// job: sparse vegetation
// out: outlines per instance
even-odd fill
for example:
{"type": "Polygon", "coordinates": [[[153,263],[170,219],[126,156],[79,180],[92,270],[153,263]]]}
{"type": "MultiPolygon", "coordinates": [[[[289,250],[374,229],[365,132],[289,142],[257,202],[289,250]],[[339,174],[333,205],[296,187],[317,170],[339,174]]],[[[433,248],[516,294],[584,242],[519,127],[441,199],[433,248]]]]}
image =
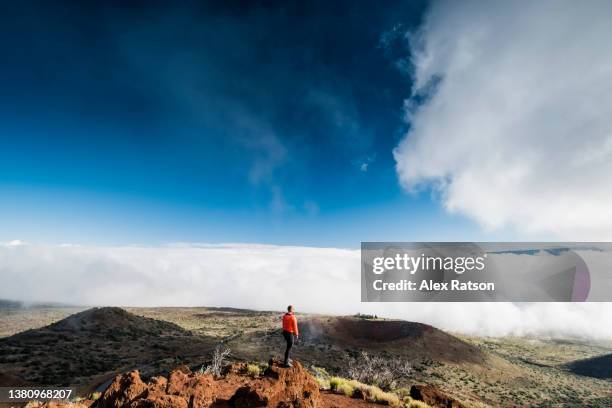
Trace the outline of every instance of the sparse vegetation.
{"type": "Polygon", "coordinates": [[[331,377],[325,368],[315,366],[311,366],[311,370],[310,370],[313,375],[318,383],[320,388],[325,390],[330,389],[331,385],[330,384],[330,379],[331,377]]]}
{"type": "Polygon", "coordinates": [[[339,377],[332,377],[329,379],[330,389],[333,391],[337,391],[339,385],[346,382],[347,380],[343,378],[339,377]]]}
{"type": "Polygon", "coordinates": [[[385,390],[389,390],[396,387],[398,379],[408,377],[412,371],[412,367],[408,362],[395,358],[389,359],[379,356],[374,356],[362,351],[359,356],[351,360],[347,371],[349,377],[363,383],[375,385],[385,390]]]}
{"type": "Polygon", "coordinates": [[[431,408],[427,404],[421,401],[414,400],[410,400],[406,402],[404,403],[406,403],[405,407],[408,408],[431,408]]]}
{"type": "Polygon", "coordinates": [[[376,315],[364,314],[358,313],[354,316],[361,319],[373,320],[378,319],[378,316],[376,315]]]}
{"type": "Polygon", "coordinates": [[[254,363],[248,363],[246,367],[247,371],[248,374],[253,377],[259,377],[259,376],[261,373],[261,369],[258,364],[254,363]]]}
{"type": "Polygon", "coordinates": [[[354,392],[355,390],[349,383],[345,382],[343,382],[338,385],[336,389],[336,392],[340,394],[344,395],[348,397],[353,397],[354,392]]]}
{"type": "Polygon", "coordinates": [[[339,377],[331,377],[329,381],[331,390],[339,394],[342,394],[353,398],[358,397],[370,402],[387,405],[394,407],[401,407],[403,402],[397,394],[390,392],[386,392],[376,386],[362,383],[358,381],[339,377]]]}
{"type": "MultiPolygon", "coordinates": [[[[369,334],[354,343],[345,343],[345,337],[339,337],[338,342],[320,335],[335,333],[311,332],[311,337],[303,336],[294,351],[294,359],[309,366],[321,389],[330,389],[330,374],[360,380],[365,384],[376,384],[383,390],[398,395],[403,408],[410,405],[408,386],[419,383],[428,384],[463,401],[468,406],[516,406],[533,407],[588,406],[599,407],[610,406],[610,380],[573,375],[567,368],[568,362],[609,354],[612,350],[612,343],[595,343],[582,340],[521,338],[488,338],[441,334],[427,337],[443,345],[432,354],[423,355],[431,343],[425,343],[419,331],[422,325],[402,326],[412,336],[407,343],[402,340],[385,343],[377,339],[368,344],[369,334]],[[411,362],[412,368],[407,375],[394,375],[395,384],[390,386],[358,372],[363,371],[361,350],[367,351],[370,358],[411,362]],[[453,361],[453,357],[465,358],[481,352],[485,360],[453,361]],[[357,374],[350,375],[349,368],[351,361],[357,374]],[[470,347],[462,346],[457,337],[470,347]]],[[[7,335],[33,328],[39,329],[10,338],[0,339],[0,372],[9,373],[33,383],[55,385],[65,383],[87,386],[102,373],[140,367],[143,376],[148,377],[170,370],[178,364],[197,367],[210,356],[215,346],[225,339],[224,345],[232,348],[232,358],[241,361],[257,361],[263,357],[281,357],[284,345],[278,329],[279,313],[218,308],[133,308],[129,312],[148,318],[111,313],[82,320],[69,319],[71,324],[41,328],[79,310],[49,309],[30,309],[0,314],[0,325],[7,335]],[[80,330],[71,330],[74,322],[80,330]]],[[[395,323],[373,316],[345,318],[355,331],[372,323],[382,330],[395,323]]],[[[336,316],[321,316],[319,327],[335,329],[336,316]]],[[[309,316],[300,315],[301,330],[309,316]]],[[[417,401],[412,406],[420,408],[417,401]]]]}
{"type": "Polygon", "coordinates": [[[231,350],[219,344],[215,348],[212,355],[212,360],[210,364],[204,369],[204,374],[211,374],[216,377],[220,377],[223,371],[223,369],[227,364],[227,359],[230,354],[231,350]]]}

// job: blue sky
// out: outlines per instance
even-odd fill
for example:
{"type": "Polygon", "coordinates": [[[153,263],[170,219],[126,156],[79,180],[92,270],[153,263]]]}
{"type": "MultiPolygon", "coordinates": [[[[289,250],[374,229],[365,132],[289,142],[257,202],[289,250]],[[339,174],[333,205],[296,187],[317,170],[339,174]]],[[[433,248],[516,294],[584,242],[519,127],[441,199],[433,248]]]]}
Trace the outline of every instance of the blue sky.
{"type": "Polygon", "coordinates": [[[2,5],[0,47],[3,55],[0,124],[0,240],[113,244],[177,242],[252,242],[322,246],[358,247],[361,240],[482,240],[511,235],[487,232],[460,215],[449,215],[427,189],[413,196],[401,189],[392,152],[411,125],[405,121],[404,103],[413,87],[409,44],[404,35],[421,25],[426,6],[421,2],[386,2],[384,10],[374,2],[315,2],[291,2],[155,3],[70,3],[23,2],[2,5]]]}
{"type": "Polygon", "coordinates": [[[268,309],[292,302],[311,312],[344,313],[369,312],[427,322],[446,329],[487,334],[586,333],[610,339],[609,311],[600,304],[460,305],[431,304],[427,307],[386,306],[363,310],[357,293],[360,241],[612,241],[612,134],[610,123],[612,108],[612,3],[605,1],[574,2],[388,1],[167,2],[3,2],[0,7],[0,269],[4,277],[0,297],[10,298],[19,291],[26,300],[125,305],[212,305],[268,309]],[[240,283],[245,278],[266,283],[267,297],[240,283]],[[305,289],[284,300],[286,291],[276,289],[288,284],[305,289]],[[230,242],[289,245],[204,245],[230,242]],[[301,246],[354,248],[306,248],[301,246]]]}

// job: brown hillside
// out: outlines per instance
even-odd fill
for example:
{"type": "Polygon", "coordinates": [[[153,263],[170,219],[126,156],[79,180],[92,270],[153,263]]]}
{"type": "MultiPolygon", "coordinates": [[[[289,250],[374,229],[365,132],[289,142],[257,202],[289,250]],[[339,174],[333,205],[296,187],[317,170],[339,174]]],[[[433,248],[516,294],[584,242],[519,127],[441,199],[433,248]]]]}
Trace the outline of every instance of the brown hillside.
{"type": "Polygon", "coordinates": [[[166,360],[173,364],[176,357],[207,354],[214,346],[215,342],[204,336],[193,336],[191,332],[171,323],[134,315],[120,308],[107,307],[90,309],[70,316],[56,323],[37,329],[29,330],[0,340],[0,372],[35,384],[54,385],[90,384],[94,379],[114,374],[118,372],[136,368],[166,360]]]}
{"type": "Polygon", "coordinates": [[[366,319],[358,317],[318,317],[305,320],[300,323],[301,336],[306,343],[319,342],[330,344],[341,347],[362,349],[368,351],[384,351],[398,353],[408,359],[431,359],[436,361],[482,363],[485,359],[484,354],[477,348],[447,333],[426,324],[398,320],[366,319]]]}
{"type": "Polygon", "coordinates": [[[607,355],[604,355],[580,360],[567,364],[568,369],[575,374],[583,376],[605,379],[612,379],[612,353],[607,355]]]}

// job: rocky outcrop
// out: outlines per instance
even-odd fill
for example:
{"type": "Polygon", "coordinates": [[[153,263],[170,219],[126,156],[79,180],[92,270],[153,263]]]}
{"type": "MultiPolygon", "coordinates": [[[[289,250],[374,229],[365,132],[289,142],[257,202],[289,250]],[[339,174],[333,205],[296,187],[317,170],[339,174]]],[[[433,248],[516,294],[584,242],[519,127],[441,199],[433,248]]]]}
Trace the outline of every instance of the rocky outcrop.
{"type": "Polygon", "coordinates": [[[148,392],[148,386],[141,379],[138,371],[133,371],[117,376],[104,393],[104,398],[97,404],[102,408],[118,408],[128,406],[131,402],[136,400],[144,395],[148,392]]]}
{"type": "Polygon", "coordinates": [[[318,385],[312,376],[297,362],[290,368],[283,368],[273,360],[260,378],[252,378],[246,374],[246,366],[242,364],[234,364],[228,367],[224,376],[217,379],[208,374],[193,373],[186,367],[180,367],[172,371],[168,377],[155,377],[146,384],[141,380],[138,370],[118,376],[104,393],[96,405],[101,408],[172,408],[243,407],[289,407],[312,408],[316,407],[320,397],[318,385]]]}
{"type": "Polygon", "coordinates": [[[319,399],[319,388],[317,383],[311,375],[306,372],[297,361],[292,368],[283,368],[277,363],[271,361],[264,373],[265,380],[251,383],[240,388],[236,392],[230,399],[230,405],[238,407],[304,407],[302,408],[316,407],[319,399]]]}
{"type": "MultiPolygon", "coordinates": [[[[137,370],[118,375],[97,401],[86,400],[76,403],[29,403],[26,408],[206,408],[256,407],[291,408],[364,408],[378,406],[365,400],[365,396],[357,392],[352,398],[327,392],[320,392],[317,381],[297,362],[290,368],[283,368],[278,361],[271,361],[261,376],[254,377],[248,373],[246,363],[236,363],[226,367],[221,377],[216,378],[210,374],[195,373],[185,366],[178,367],[171,371],[167,377],[154,377],[145,383],[137,370]]],[[[422,401],[432,407],[447,408],[465,408],[461,403],[434,387],[426,385],[414,385],[409,392],[413,399],[422,401]]]]}

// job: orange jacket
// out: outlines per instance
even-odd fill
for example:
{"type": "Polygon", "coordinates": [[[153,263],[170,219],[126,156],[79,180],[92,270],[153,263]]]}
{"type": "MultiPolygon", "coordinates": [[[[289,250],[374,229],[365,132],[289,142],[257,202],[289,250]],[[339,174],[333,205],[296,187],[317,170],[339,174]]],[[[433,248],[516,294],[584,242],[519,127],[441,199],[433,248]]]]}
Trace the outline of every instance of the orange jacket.
{"type": "Polygon", "coordinates": [[[294,314],[292,313],[286,312],[282,318],[283,330],[292,333],[297,336],[299,334],[298,329],[297,320],[294,314]]]}

